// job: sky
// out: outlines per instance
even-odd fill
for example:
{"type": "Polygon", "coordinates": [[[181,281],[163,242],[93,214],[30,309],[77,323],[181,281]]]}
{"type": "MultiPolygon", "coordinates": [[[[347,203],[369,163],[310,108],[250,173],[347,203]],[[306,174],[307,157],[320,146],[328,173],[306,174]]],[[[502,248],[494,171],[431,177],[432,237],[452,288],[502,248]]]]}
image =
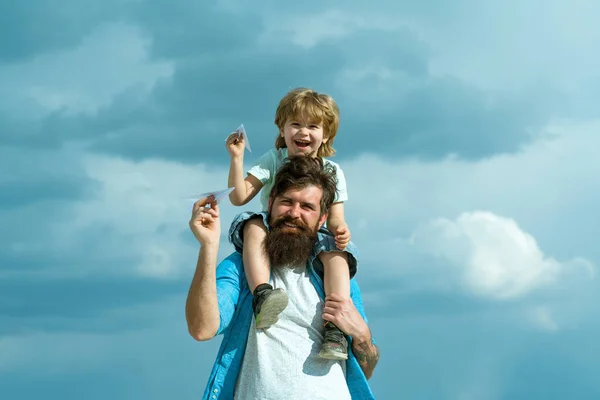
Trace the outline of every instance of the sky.
{"type": "MultiPolygon", "coordinates": [[[[333,158],[345,172],[349,194],[345,215],[360,253],[358,279],[371,329],[382,354],[370,384],[377,399],[494,400],[599,399],[600,297],[597,205],[600,201],[600,107],[600,57],[595,50],[600,39],[599,2],[587,0],[476,1],[472,0],[283,2],[160,0],[33,0],[28,2],[0,1],[0,247],[0,391],[2,399],[195,399],[201,397],[221,339],[198,343],[187,334],[184,306],[199,247],[188,227],[192,200],[199,193],[226,188],[229,159],[223,140],[243,122],[253,149],[244,156],[247,169],[272,147],[278,131],[273,122],[278,101],[288,90],[302,85],[333,96],[342,114],[333,158]]],[[[222,202],[223,234],[236,213],[261,207],[256,199],[242,208],[222,202]]],[[[234,250],[224,235],[219,253],[221,260],[234,250]]]]}

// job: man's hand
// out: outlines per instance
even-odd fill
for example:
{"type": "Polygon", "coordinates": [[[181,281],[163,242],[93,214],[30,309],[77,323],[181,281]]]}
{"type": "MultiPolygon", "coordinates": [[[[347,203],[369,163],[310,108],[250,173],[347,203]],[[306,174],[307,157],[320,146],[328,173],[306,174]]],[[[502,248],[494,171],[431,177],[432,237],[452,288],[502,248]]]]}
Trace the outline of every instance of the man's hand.
{"type": "Polygon", "coordinates": [[[243,156],[245,149],[245,142],[243,136],[238,136],[237,132],[233,132],[226,140],[226,147],[229,153],[231,158],[238,158],[243,156]]]}
{"type": "Polygon", "coordinates": [[[347,335],[358,338],[363,338],[370,335],[368,326],[367,325],[350,298],[345,298],[336,293],[332,293],[326,296],[323,314],[323,318],[327,321],[331,321],[341,330],[347,335]]]}
{"type": "Polygon", "coordinates": [[[341,330],[347,335],[352,337],[352,351],[367,379],[371,377],[375,367],[378,362],[380,353],[378,348],[372,341],[372,337],[369,328],[349,297],[346,299],[337,294],[333,293],[325,297],[325,304],[323,318],[327,321],[331,321],[341,330]]]}
{"type": "Polygon", "coordinates": [[[213,196],[209,196],[194,203],[192,214],[189,224],[191,230],[196,238],[202,246],[219,242],[221,230],[219,216],[219,208],[213,196]],[[206,207],[210,204],[210,208],[206,207]]]}
{"type": "Polygon", "coordinates": [[[336,227],[334,232],[333,232],[337,248],[340,250],[344,250],[350,241],[351,234],[348,225],[344,223],[337,227],[336,227]]]}

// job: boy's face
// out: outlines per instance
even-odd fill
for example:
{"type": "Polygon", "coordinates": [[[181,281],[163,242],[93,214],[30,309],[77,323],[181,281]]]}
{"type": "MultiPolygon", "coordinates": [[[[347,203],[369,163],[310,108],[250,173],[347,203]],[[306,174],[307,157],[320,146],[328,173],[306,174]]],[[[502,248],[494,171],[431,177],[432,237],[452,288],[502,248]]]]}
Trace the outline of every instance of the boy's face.
{"type": "Polygon", "coordinates": [[[288,155],[303,155],[316,157],[318,151],[322,144],[327,142],[327,138],[323,138],[323,123],[314,121],[304,116],[297,116],[287,120],[281,132],[280,133],[284,140],[288,149],[288,155]]]}

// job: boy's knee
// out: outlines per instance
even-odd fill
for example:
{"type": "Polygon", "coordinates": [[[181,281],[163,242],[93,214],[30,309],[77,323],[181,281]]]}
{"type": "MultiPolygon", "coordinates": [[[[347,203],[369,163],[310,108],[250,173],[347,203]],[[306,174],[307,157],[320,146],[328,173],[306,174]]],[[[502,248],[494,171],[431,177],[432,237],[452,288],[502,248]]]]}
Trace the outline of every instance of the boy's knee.
{"type": "Polygon", "coordinates": [[[247,238],[258,239],[263,239],[267,234],[267,230],[261,217],[257,216],[258,217],[253,217],[245,222],[240,236],[242,241],[246,242],[247,238]]]}
{"type": "Polygon", "coordinates": [[[244,224],[244,226],[243,230],[244,234],[250,233],[251,234],[257,232],[262,232],[266,234],[267,230],[263,222],[262,218],[261,218],[257,216],[250,219],[244,224]]]}

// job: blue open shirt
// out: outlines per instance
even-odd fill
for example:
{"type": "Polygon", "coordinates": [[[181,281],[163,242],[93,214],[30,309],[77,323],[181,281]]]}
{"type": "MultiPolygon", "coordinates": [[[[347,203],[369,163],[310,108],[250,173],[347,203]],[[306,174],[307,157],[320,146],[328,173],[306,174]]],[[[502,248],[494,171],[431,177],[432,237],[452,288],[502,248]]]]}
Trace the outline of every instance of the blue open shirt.
{"type": "MultiPolygon", "coordinates": [[[[217,268],[216,277],[218,304],[220,315],[220,324],[217,334],[223,334],[223,339],[214,364],[203,396],[203,400],[233,400],[236,383],[241,368],[253,315],[252,304],[252,298],[244,272],[241,250],[241,230],[243,223],[253,216],[261,214],[267,227],[266,213],[243,213],[234,220],[230,230],[230,240],[237,250],[220,263],[217,268]]],[[[366,378],[355,357],[351,350],[351,338],[349,338],[348,360],[346,362],[346,379],[352,399],[375,399],[366,378]]],[[[317,271],[322,269],[322,265],[316,255],[321,251],[330,251],[334,249],[335,244],[333,240],[323,239],[320,233],[320,240],[307,264],[307,270],[315,289],[321,298],[325,297],[323,280],[317,271]]],[[[367,321],[358,284],[353,277],[350,282],[350,293],[352,301],[363,319],[367,321]]],[[[357,250],[351,244],[345,249],[349,254],[349,260],[356,268],[356,260],[357,250]]]]}

